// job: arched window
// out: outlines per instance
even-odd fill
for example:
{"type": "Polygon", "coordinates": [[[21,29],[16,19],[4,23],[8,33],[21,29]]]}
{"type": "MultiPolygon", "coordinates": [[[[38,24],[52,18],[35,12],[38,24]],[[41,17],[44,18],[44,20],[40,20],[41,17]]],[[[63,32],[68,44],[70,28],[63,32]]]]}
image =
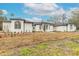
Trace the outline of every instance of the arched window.
{"type": "Polygon", "coordinates": [[[18,21],[16,21],[15,24],[15,29],[21,29],[21,23],[18,21]]]}

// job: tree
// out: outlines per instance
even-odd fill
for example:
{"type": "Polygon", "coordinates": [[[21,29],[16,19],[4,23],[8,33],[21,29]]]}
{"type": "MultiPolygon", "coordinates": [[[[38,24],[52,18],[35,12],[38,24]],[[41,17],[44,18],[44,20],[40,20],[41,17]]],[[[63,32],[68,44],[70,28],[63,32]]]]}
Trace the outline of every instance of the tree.
{"type": "Polygon", "coordinates": [[[8,17],[4,16],[4,11],[2,10],[0,10],[0,21],[7,20],[7,18],[8,17]]]}
{"type": "Polygon", "coordinates": [[[54,16],[50,16],[47,20],[49,22],[56,23],[58,19],[58,16],[56,15],[52,15],[54,16]]]}
{"type": "Polygon", "coordinates": [[[48,20],[49,21],[56,25],[57,24],[62,24],[67,23],[65,19],[66,19],[66,15],[65,14],[61,14],[57,15],[58,14],[51,16],[50,17],[48,20]]]}
{"type": "Polygon", "coordinates": [[[15,16],[15,14],[13,13],[11,13],[11,17],[14,18],[15,16]]]}
{"type": "Polygon", "coordinates": [[[7,20],[7,18],[8,17],[4,16],[4,11],[2,10],[0,10],[0,30],[2,30],[2,24],[4,20],[7,20]]]}
{"type": "Polygon", "coordinates": [[[72,12],[72,16],[69,20],[68,22],[76,25],[76,26],[79,31],[79,10],[75,10],[73,11],[72,12]]]}
{"type": "Polygon", "coordinates": [[[0,11],[0,15],[3,15],[4,13],[1,9],[0,11]]]}

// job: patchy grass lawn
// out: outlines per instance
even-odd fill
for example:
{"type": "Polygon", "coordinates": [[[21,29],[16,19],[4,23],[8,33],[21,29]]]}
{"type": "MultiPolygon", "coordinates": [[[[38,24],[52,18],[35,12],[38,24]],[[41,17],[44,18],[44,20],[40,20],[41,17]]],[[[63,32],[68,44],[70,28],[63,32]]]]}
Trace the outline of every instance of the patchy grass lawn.
{"type": "Polygon", "coordinates": [[[1,38],[0,41],[0,55],[12,55],[15,56],[13,55],[26,56],[79,56],[79,33],[77,32],[54,32],[44,33],[38,32],[40,33],[34,33],[24,34],[17,36],[13,37],[1,38]]]}
{"type": "Polygon", "coordinates": [[[33,47],[25,47],[20,49],[19,54],[25,56],[79,56],[79,43],[77,43],[71,40],[68,40],[64,39],[66,40],[61,40],[49,41],[38,44],[33,47]]]}

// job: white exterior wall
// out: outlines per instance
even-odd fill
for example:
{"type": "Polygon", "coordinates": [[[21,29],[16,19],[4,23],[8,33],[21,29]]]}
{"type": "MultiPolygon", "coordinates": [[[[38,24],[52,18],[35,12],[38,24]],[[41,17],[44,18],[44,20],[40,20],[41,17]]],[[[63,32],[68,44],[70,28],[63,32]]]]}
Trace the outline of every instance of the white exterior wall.
{"type": "Polygon", "coordinates": [[[11,32],[16,32],[16,33],[20,32],[24,32],[23,29],[24,25],[23,21],[19,20],[17,21],[21,22],[21,29],[15,29],[15,22],[18,20],[11,20],[11,32]]]}
{"type": "Polygon", "coordinates": [[[44,32],[44,28],[43,30],[44,24],[42,24],[41,27],[41,31],[44,32]]]}
{"type": "Polygon", "coordinates": [[[53,25],[51,25],[49,24],[47,29],[44,31],[48,32],[52,32],[53,30],[53,25]]]}
{"type": "Polygon", "coordinates": [[[33,30],[32,23],[25,23],[24,30],[24,32],[32,32],[33,30]]]}
{"type": "MultiPolygon", "coordinates": [[[[10,20],[12,21],[10,22],[3,22],[3,31],[6,32],[17,32],[15,33],[20,32],[32,32],[33,30],[33,28],[32,23],[24,23],[24,21],[18,20],[19,21],[21,24],[21,29],[15,29],[15,23],[17,20],[10,20]]],[[[42,23],[41,28],[40,30],[40,25],[36,25],[34,31],[40,31],[44,32],[44,25],[48,25],[48,27],[49,28],[45,29],[45,32],[60,31],[63,32],[67,31],[71,32],[69,31],[76,31],[76,26],[73,24],[69,24],[66,26],[59,26],[53,27],[53,25],[47,24],[43,24],[42,23]],[[72,25],[72,29],[71,27],[72,25]]]]}
{"type": "Polygon", "coordinates": [[[59,26],[55,27],[55,31],[59,31],[63,32],[68,31],[68,32],[72,31],[76,31],[76,26],[72,24],[68,24],[67,26],[59,26]],[[71,27],[72,27],[72,28],[71,29],[71,27]]]}
{"type": "Polygon", "coordinates": [[[35,31],[41,31],[40,26],[41,25],[36,25],[35,27],[35,31]]]}
{"type": "Polygon", "coordinates": [[[12,28],[11,23],[7,22],[3,22],[3,31],[6,32],[11,32],[11,26],[12,28]]]}
{"type": "Polygon", "coordinates": [[[50,25],[47,24],[48,26],[47,30],[46,28],[45,30],[46,32],[50,32],[50,25]]]}
{"type": "MultiPolygon", "coordinates": [[[[45,24],[43,24],[42,23],[41,28],[40,30],[40,25],[36,25],[35,27],[35,31],[40,31],[44,32],[44,30],[43,28],[45,24]]],[[[48,23],[48,27],[49,28],[45,29],[45,32],[49,32],[53,31],[53,25],[49,25],[48,23]]]]}
{"type": "Polygon", "coordinates": [[[54,31],[54,29],[53,25],[50,25],[50,31],[54,31]]]}
{"type": "Polygon", "coordinates": [[[65,26],[57,26],[56,28],[55,26],[55,31],[59,31],[63,32],[67,31],[67,27],[65,26]]]}
{"type": "Polygon", "coordinates": [[[68,24],[67,29],[69,31],[76,31],[76,26],[73,24],[68,24]],[[71,27],[72,25],[72,29],[71,27]]]}

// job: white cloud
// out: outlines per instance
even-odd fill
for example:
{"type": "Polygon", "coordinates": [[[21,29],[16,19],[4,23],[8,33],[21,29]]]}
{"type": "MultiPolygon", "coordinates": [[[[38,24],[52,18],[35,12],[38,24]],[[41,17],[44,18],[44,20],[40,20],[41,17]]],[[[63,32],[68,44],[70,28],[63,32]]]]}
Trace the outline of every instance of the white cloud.
{"type": "Polygon", "coordinates": [[[71,9],[67,11],[66,14],[66,15],[68,19],[71,18],[72,18],[73,14],[72,12],[77,11],[79,11],[79,8],[77,7],[73,7],[75,8],[69,8],[71,9]]]}
{"type": "Polygon", "coordinates": [[[3,13],[3,14],[7,14],[8,13],[7,10],[1,10],[0,11],[4,12],[3,13]]]}
{"type": "Polygon", "coordinates": [[[61,17],[62,14],[66,14],[66,17],[69,18],[72,16],[72,11],[73,11],[77,10],[75,11],[79,10],[79,8],[77,7],[73,8],[69,8],[71,9],[67,11],[65,10],[61,7],[54,3],[28,3],[24,4],[24,6],[25,8],[28,7],[30,8],[27,10],[28,9],[24,9],[24,12],[32,15],[36,15],[43,16],[47,15],[48,16],[52,16],[57,15],[55,16],[60,15],[61,17]]]}
{"type": "MultiPolygon", "coordinates": [[[[25,13],[28,14],[42,16],[50,16],[57,17],[57,19],[59,18],[59,19],[59,22],[62,18],[62,15],[66,13],[66,11],[61,7],[54,3],[28,3],[24,4],[24,6],[25,8],[28,7],[30,9],[25,9],[24,10],[25,13]]],[[[41,19],[35,17],[31,19],[33,20],[31,21],[35,21],[38,22],[42,20],[42,19],[41,19]]],[[[56,21],[58,21],[58,20],[57,20],[55,18],[55,22],[56,21]]],[[[44,20],[45,19],[43,19],[43,20],[44,20]]]]}
{"type": "Polygon", "coordinates": [[[70,11],[79,11],[79,8],[77,7],[73,8],[70,8],[70,11]]]}
{"type": "Polygon", "coordinates": [[[41,22],[43,20],[40,18],[34,17],[33,16],[32,21],[37,22],[41,22]]]}
{"type": "MultiPolygon", "coordinates": [[[[77,7],[70,8],[69,10],[65,10],[61,7],[54,3],[28,3],[24,4],[25,9],[24,10],[25,13],[33,15],[43,16],[47,15],[45,16],[56,16],[60,19],[58,20],[61,21],[61,18],[64,13],[66,15],[66,19],[64,20],[68,21],[68,19],[69,19],[73,16],[72,11],[79,11],[79,8],[77,7]],[[29,9],[26,9],[27,6],[29,9]]],[[[31,21],[38,22],[42,21],[42,19],[35,17],[31,19],[31,21]]],[[[57,21],[57,20],[56,19],[56,21],[57,21]]]]}
{"type": "Polygon", "coordinates": [[[27,7],[31,8],[29,10],[25,9],[24,12],[27,13],[34,15],[42,15],[40,16],[45,15],[49,15],[47,16],[51,15],[58,14],[56,15],[61,14],[65,12],[63,8],[60,8],[57,4],[53,3],[27,3],[23,5],[26,7],[27,7]]]}
{"type": "Polygon", "coordinates": [[[57,15],[62,15],[66,13],[64,9],[62,8],[61,8],[53,12],[52,13],[52,14],[57,15]]]}
{"type": "Polygon", "coordinates": [[[34,22],[41,22],[43,20],[40,18],[34,17],[32,18],[24,18],[27,20],[34,22]]]}
{"type": "Polygon", "coordinates": [[[51,11],[55,9],[55,8],[59,8],[58,7],[56,4],[46,3],[26,3],[28,4],[24,4],[24,5],[29,7],[33,9],[33,10],[44,11],[51,11]]]}
{"type": "MultiPolygon", "coordinates": [[[[61,7],[54,3],[27,3],[25,4],[24,5],[25,9],[24,10],[25,13],[33,15],[43,16],[47,15],[45,16],[57,16],[59,19],[60,21],[62,16],[64,13],[66,15],[66,19],[64,20],[67,20],[73,16],[72,11],[79,11],[79,8],[77,7],[70,8],[69,10],[65,10],[61,7]],[[29,9],[26,9],[27,6],[29,9]]],[[[35,17],[30,20],[35,21],[41,21],[43,19],[40,19],[36,17],[35,17]]]]}

